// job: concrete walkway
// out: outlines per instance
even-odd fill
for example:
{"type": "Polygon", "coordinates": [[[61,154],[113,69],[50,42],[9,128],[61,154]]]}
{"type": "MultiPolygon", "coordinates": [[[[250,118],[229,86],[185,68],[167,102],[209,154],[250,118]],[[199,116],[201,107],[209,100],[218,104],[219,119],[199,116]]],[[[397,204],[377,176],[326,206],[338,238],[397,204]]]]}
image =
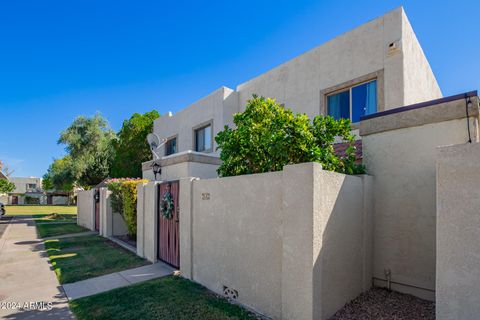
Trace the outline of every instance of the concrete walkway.
{"type": "Polygon", "coordinates": [[[118,288],[127,286],[156,278],[167,276],[171,274],[176,270],[161,262],[158,262],[153,264],[136,268],[110,274],[68,284],[63,285],[64,290],[69,300],[76,299],[88,296],[118,288]]]}
{"type": "Polygon", "coordinates": [[[62,288],[59,284],[55,274],[52,270],[43,243],[37,236],[35,224],[31,217],[14,217],[0,240],[0,319],[74,319],[68,307],[68,303],[62,288]]]}

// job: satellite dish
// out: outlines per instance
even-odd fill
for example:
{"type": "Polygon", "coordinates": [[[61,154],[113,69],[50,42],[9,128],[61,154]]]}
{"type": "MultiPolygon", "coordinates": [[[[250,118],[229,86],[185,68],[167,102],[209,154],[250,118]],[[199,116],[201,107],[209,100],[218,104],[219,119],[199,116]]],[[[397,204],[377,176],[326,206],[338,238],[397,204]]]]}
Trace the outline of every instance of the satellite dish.
{"type": "Polygon", "coordinates": [[[151,133],[147,135],[147,140],[155,160],[160,158],[156,151],[165,143],[166,139],[160,139],[157,134],[153,133],[151,133]]]}

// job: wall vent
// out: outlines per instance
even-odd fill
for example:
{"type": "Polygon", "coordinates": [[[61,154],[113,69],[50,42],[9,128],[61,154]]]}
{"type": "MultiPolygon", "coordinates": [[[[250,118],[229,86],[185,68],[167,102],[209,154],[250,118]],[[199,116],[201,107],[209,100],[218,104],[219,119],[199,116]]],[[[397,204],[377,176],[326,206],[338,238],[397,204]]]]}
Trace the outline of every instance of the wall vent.
{"type": "Polygon", "coordinates": [[[238,296],[238,291],[232,288],[226,287],[228,286],[223,286],[223,293],[226,298],[230,300],[237,300],[238,296]]]}
{"type": "Polygon", "coordinates": [[[391,56],[397,53],[401,52],[401,42],[399,39],[388,44],[387,49],[387,56],[391,56]]]}

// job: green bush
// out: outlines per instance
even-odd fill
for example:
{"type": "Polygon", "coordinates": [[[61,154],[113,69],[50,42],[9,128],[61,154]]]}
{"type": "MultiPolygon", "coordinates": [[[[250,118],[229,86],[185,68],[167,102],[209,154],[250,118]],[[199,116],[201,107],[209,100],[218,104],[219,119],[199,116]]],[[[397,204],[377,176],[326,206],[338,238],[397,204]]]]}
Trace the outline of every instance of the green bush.
{"type": "Polygon", "coordinates": [[[40,198],[37,197],[25,196],[24,200],[25,204],[40,204],[40,198]]]}
{"type": "Polygon", "coordinates": [[[112,179],[107,182],[107,188],[113,193],[110,195],[112,210],[121,214],[124,219],[127,226],[128,232],[130,238],[136,238],[137,227],[136,218],[137,213],[136,209],[137,201],[137,185],[141,183],[145,183],[149,180],[133,179],[112,179]]]}
{"type": "Polygon", "coordinates": [[[8,193],[13,192],[16,188],[15,184],[5,179],[0,179],[0,194],[3,193],[8,193]]]}
{"type": "Polygon", "coordinates": [[[254,96],[248,101],[245,112],[234,114],[235,129],[225,126],[223,131],[219,132],[215,139],[221,152],[220,156],[222,163],[218,170],[219,176],[229,176],[258,173],[282,170],[285,165],[308,162],[318,162],[322,164],[324,169],[349,174],[356,174],[365,172],[363,165],[356,164],[354,141],[354,137],[351,133],[350,121],[345,119],[335,120],[329,116],[316,116],[312,123],[306,114],[295,114],[290,110],[277,103],[274,99],[254,96]],[[344,156],[340,157],[335,154],[333,146],[336,137],[340,137],[342,141],[351,143],[344,156]]]}

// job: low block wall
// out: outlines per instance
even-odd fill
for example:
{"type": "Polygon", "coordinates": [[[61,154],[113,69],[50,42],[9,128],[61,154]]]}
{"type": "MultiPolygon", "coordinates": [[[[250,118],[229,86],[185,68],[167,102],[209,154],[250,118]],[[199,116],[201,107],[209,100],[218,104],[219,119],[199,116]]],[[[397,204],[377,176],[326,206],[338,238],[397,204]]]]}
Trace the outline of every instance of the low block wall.
{"type": "Polygon", "coordinates": [[[77,224],[91,230],[95,230],[95,213],[94,190],[88,190],[84,191],[78,191],[77,198],[77,224]]]}
{"type": "Polygon", "coordinates": [[[202,284],[222,296],[226,289],[237,293],[236,301],[275,319],[326,319],[347,302],[370,287],[372,267],[371,208],[370,176],[350,176],[324,171],[319,164],[309,163],[285,167],[281,172],[202,180],[180,180],[180,268],[184,276],[202,284]]]}
{"type": "Polygon", "coordinates": [[[437,154],[437,230],[436,239],[437,243],[436,272],[436,317],[440,320],[454,319],[471,320],[478,319],[480,314],[480,187],[480,166],[478,162],[480,158],[480,143],[472,143],[439,148],[437,154]]]}
{"type": "Polygon", "coordinates": [[[67,205],[69,201],[69,200],[68,196],[53,196],[52,199],[52,204],[55,205],[67,205]]]}
{"type": "Polygon", "coordinates": [[[146,259],[151,262],[157,262],[157,232],[158,226],[157,197],[157,188],[158,182],[153,181],[145,184],[139,184],[137,187],[137,255],[146,259]]]}
{"type": "Polygon", "coordinates": [[[121,214],[113,211],[111,203],[111,193],[108,189],[103,187],[104,188],[100,188],[100,234],[105,237],[110,238],[110,237],[124,235],[128,234],[128,230],[125,222],[121,214]]]}
{"type": "MultiPolygon", "coordinates": [[[[201,180],[193,181],[193,213],[192,232],[193,242],[191,248],[193,255],[193,268],[192,279],[223,295],[224,287],[236,290],[239,295],[238,300],[245,304],[276,318],[281,318],[282,301],[281,297],[282,261],[282,241],[281,237],[282,217],[282,172],[276,173],[260,174],[229,178],[201,180]],[[202,200],[202,194],[209,193],[210,200],[202,200]]],[[[187,267],[181,260],[181,268],[187,267]]],[[[183,216],[182,223],[188,221],[183,216]]]]}

